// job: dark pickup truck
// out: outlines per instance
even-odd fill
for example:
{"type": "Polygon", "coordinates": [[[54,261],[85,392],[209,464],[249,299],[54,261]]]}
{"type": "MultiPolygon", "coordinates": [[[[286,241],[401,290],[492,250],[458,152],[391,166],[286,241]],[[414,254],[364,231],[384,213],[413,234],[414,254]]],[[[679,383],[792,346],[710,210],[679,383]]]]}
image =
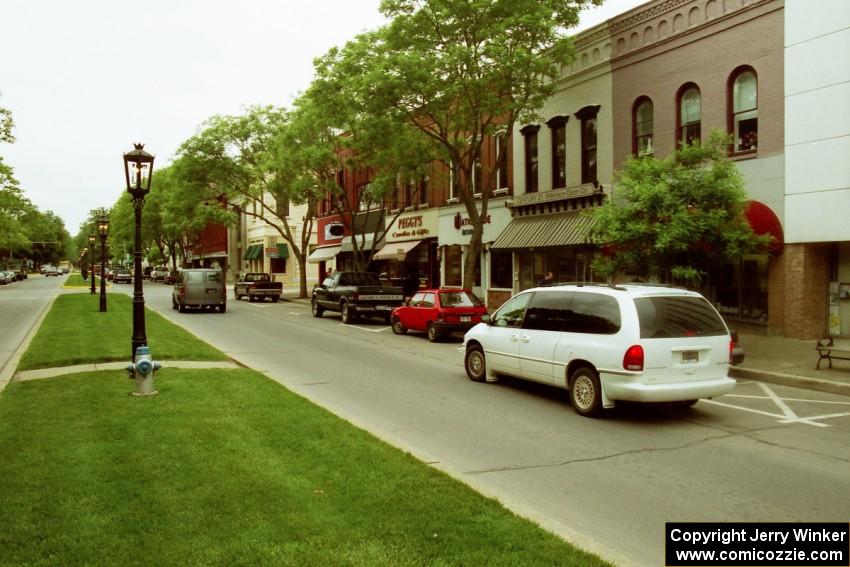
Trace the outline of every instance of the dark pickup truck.
{"type": "Polygon", "coordinates": [[[379,317],[389,323],[392,310],[402,304],[403,300],[402,288],[382,285],[377,274],[369,272],[336,272],[326,278],[322,283],[313,289],[311,302],[313,317],[321,317],[325,310],[341,312],[342,323],[353,323],[359,316],[379,317]]]}
{"type": "Polygon", "coordinates": [[[280,299],[282,292],[282,282],[273,282],[268,274],[264,273],[246,273],[235,283],[234,290],[235,299],[239,300],[243,297],[247,296],[252,302],[258,299],[271,298],[272,302],[276,302],[280,299]]]}

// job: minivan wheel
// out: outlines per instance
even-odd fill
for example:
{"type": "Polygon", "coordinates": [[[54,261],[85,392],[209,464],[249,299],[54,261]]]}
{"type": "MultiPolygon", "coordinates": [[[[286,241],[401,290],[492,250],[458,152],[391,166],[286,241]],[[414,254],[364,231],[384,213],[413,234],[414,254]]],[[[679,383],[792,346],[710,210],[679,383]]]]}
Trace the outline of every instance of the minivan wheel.
{"type": "Polygon", "coordinates": [[[173,310],[177,310],[178,308],[178,304],[176,300],[172,296],[172,308],[173,310]]]}
{"type": "Polygon", "coordinates": [[[187,310],[187,308],[181,301],[178,306],[179,312],[181,313],[185,313],[187,310]]]}
{"type": "Polygon", "coordinates": [[[312,315],[317,318],[322,316],[324,309],[319,305],[316,297],[312,297],[311,306],[312,315]]]}
{"type": "Polygon", "coordinates": [[[592,417],[598,415],[602,409],[601,398],[601,389],[599,379],[597,374],[593,369],[586,367],[580,367],[572,375],[570,384],[570,395],[573,406],[576,412],[585,417],[592,417]]]}
{"type": "Polygon", "coordinates": [[[219,312],[221,313],[225,313],[226,311],[226,306],[227,305],[223,304],[219,306],[219,312]]]}
{"type": "Polygon", "coordinates": [[[470,380],[477,382],[486,382],[486,361],[484,353],[480,345],[475,344],[467,348],[465,358],[465,370],[470,380]]]}

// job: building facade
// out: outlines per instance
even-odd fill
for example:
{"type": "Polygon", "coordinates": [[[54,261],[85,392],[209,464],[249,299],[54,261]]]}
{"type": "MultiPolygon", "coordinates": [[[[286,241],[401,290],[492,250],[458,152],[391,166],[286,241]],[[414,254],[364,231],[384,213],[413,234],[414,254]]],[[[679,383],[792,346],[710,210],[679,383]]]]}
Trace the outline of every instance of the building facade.
{"type": "Polygon", "coordinates": [[[784,312],[787,335],[803,338],[817,338],[827,335],[850,336],[850,229],[846,220],[850,217],[850,41],[850,3],[843,0],[820,0],[815,3],[802,0],[785,0],[784,50],[785,72],[784,99],[786,122],[785,149],[785,188],[784,201],[786,234],[785,273],[788,284],[784,312]]]}

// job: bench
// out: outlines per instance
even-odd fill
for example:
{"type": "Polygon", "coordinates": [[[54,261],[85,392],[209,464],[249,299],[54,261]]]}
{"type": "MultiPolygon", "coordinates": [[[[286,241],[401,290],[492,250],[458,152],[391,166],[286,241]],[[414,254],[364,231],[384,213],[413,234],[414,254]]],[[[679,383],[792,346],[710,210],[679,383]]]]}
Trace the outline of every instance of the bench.
{"type": "Polygon", "coordinates": [[[844,346],[836,347],[832,337],[819,340],[816,347],[819,357],[816,367],[816,371],[820,369],[820,363],[826,358],[829,362],[829,367],[831,370],[833,359],[845,360],[850,361],[850,346],[844,346]]]}

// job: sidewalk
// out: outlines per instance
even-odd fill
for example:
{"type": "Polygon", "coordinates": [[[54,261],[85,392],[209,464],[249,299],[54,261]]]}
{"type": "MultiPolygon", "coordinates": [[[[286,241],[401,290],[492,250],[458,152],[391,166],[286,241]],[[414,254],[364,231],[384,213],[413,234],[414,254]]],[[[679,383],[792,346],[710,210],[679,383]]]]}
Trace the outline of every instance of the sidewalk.
{"type": "MultiPolygon", "coordinates": [[[[850,396],[850,361],[836,360],[830,370],[826,360],[821,363],[821,370],[815,370],[818,358],[815,348],[817,340],[799,340],[753,334],[739,333],[739,340],[746,353],[745,360],[741,365],[731,368],[730,375],[735,378],[745,380],[755,380],[850,396]]],[[[298,299],[298,286],[288,286],[284,288],[283,300],[309,304],[309,299],[298,299]]]]}
{"type": "Polygon", "coordinates": [[[749,379],[775,383],[850,396],[850,361],[835,360],[832,369],[828,369],[828,361],[824,360],[821,364],[821,370],[815,369],[819,357],[815,348],[817,340],[799,340],[740,333],[739,342],[747,354],[744,362],[730,371],[730,376],[741,379],[749,379]]]}

